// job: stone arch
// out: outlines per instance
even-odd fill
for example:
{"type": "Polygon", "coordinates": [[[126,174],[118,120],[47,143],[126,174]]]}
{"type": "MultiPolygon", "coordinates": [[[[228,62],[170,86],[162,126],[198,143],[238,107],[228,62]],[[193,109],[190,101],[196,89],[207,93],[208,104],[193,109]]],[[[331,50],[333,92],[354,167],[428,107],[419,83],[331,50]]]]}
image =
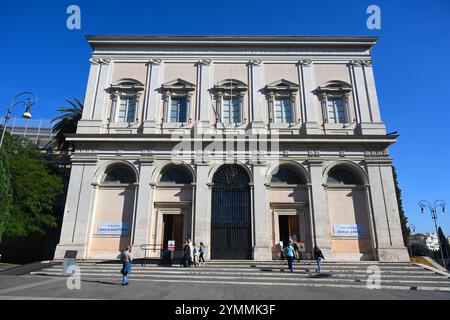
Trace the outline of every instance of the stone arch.
{"type": "Polygon", "coordinates": [[[135,182],[136,184],[139,180],[139,175],[138,171],[135,166],[131,163],[125,160],[114,160],[106,163],[100,166],[97,170],[94,176],[94,183],[95,183],[99,184],[107,170],[115,166],[125,166],[132,171],[133,175],[134,173],[135,182]]]}
{"type": "Polygon", "coordinates": [[[188,172],[191,178],[192,183],[195,183],[196,179],[196,174],[193,168],[188,164],[184,162],[176,162],[169,160],[165,161],[157,166],[154,170],[151,179],[151,184],[156,185],[158,184],[161,174],[167,167],[174,166],[180,166],[188,172]]]}
{"type": "Polygon", "coordinates": [[[311,180],[310,181],[310,176],[308,171],[299,163],[295,161],[279,161],[281,162],[276,165],[274,165],[269,168],[268,169],[266,175],[266,184],[270,185],[271,181],[273,175],[277,173],[279,167],[286,166],[292,169],[298,173],[303,179],[305,183],[305,184],[309,184],[311,180]]]}
{"type": "Polygon", "coordinates": [[[323,184],[325,185],[329,184],[327,182],[328,176],[331,170],[338,167],[342,167],[347,169],[349,170],[359,178],[361,182],[361,185],[368,185],[369,183],[368,179],[367,174],[363,168],[357,164],[353,162],[349,161],[337,161],[333,163],[332,163],[326,167],[323,173],[323,184]]]}
{"type": "Polygon", "coordinates": [[[227,165],[237,165],[243,168],[246,172],[250,180],[249,184],[252,185],[254,180],[253,177],[253,173],[247,165],[240,161],[235,161],[237,162],[229,163],[225,163],[215,164],[211,169],[210,167],[208,178],[208,184],[213,184],[213,181],[215,174],[222,166],[227,165]]]}

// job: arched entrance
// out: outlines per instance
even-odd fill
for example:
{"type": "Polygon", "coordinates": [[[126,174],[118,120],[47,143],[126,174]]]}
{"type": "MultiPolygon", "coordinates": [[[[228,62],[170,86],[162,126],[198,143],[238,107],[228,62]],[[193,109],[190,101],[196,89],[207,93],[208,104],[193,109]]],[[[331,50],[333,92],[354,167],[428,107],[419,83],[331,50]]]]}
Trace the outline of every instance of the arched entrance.
{"type": "Polygon", "coordinates": [[[246,171],[241,167],[237,165],[223,165],[215,174],[213,180],[212,196],[211,229],[211,259],[251,259],[252,250],[251,221],[250,179],[246,171]]]}

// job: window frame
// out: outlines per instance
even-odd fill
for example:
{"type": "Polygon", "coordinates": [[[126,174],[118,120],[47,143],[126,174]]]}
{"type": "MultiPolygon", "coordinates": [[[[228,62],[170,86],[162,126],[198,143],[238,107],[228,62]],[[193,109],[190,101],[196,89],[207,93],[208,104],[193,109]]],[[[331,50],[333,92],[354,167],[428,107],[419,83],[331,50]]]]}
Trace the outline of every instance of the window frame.
{"type": "Polygon", "coordinates": [[[212,91],[214,95],[216,103],[216,126],[224,128],[230,128],[239,127],[247,123],[247,119],[245,116],[244,102],[245,94],[248,89],[246,84],[239,80],[235,79],[227,79],[222,81],[221,81],[213,87],[212,91]],[[224,99],[238,99],[239,105],[238,104],[239,112],[239,122],[229,122],[224,121],[224,99]]]}
{"type": "MultiPolygon", "coordinates": [[[[144,91],[144,85],[138,81],[133,79],[121,79],[114,84],[110,86],[107,90],[110,94],[111,100],[111,107],[109,113],[108,123],[112,123],[113,125],[118,127],[125,126],[136,125],[139,121],[139,116],[141,112],[141,97],[144,91]],[[128,121],[128,117],[126,114],[124,121],[119,121],[119,108],[121,107],[121,103],[124,98],[135,98],[135,108],[134,115],[132,118],[133,121],[128,121]]],[[[128,110],[128,104],[126,108],[128,110]]]]}
{"type": "Polygon", "coordinates": [[[295,83],[289,81],[284,79],[280,79],[265,86],[265,90],[268,102],[269,112],[269,122],[272,127],[292,127],[300,123],[301,123],[300,115],[300,111],[298,110],[297,95],[299,91],[300,86],[295,83]],[[282,122],[278,121],[276,113],[277,101],[281,99],[285,100],[289,99],[291,107],[291,118],[289,122],[282,122]]]}
{"type": "Polygon", "coordinates": [[[352,87],[344,82],[340,81],[328,81],[326,86],[319,87],[316,91],[317,94],[321,103],[322,116],[324,125],[335,127],[343,127],[347,126],[353,122],[351,119],[350,101],[349,101],[352,91],[352,87]],[[332,99],[338,99],[342,100],[344,116],[344,122],[329,122],[329,107],[328,102],[332,99]]]}

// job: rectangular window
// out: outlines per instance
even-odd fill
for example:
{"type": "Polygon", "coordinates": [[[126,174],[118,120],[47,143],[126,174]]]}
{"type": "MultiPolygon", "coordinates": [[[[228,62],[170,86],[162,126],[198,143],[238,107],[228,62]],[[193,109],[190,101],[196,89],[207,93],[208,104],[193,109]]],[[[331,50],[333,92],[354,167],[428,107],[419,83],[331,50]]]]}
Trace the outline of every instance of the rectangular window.
{"type": "Polygon", "coordinates": [[[327,101],[328,123],[345,123],[345,112],[344,103],[342,98],[329,98],[327,101]]]}
{"type": "Polygon", "coordinates": [[[117,119],[118,122],[129,122],[127,123],[135,122],[136,116],[135,118],[136,110],[136,98],[134,97],[121,97],[119,106],[118,110],[117,119]]]}
{"type": "Polygon", "coordinates": [[[170,108],[169,113],[169,122],[177,123],[186,122],[187,122],[187,101],[186,97],[172,97],[171,100],[170,108]]]}
{"type": "Polygon", "coordinates": [[[274,114],[275,112],[275,122],[278,123],[292,123],[293,121],[292,106],[292,100],[289,98],[276,98],[275,101],[274,114]]]}
{"type": "Polygon", "coordinates": [[[236,124],[241,122],[241,116],[240,99],[237,97],[224,97],[223,99],[222,114],[222,121],[225,123],[232,123],[236,124]]]}

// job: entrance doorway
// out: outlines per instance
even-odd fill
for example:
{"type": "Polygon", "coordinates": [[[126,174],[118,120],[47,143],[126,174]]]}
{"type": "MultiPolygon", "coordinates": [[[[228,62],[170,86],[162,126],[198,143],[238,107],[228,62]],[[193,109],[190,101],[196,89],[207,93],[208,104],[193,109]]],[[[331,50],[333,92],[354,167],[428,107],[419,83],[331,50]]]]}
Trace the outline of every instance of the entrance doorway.
{"type": "Polygon", "coordinates": [[[288,243],[291,238],[295,242],[299,242],[301,238],[300,236],[300,232],[299,215],[279,215],[279,233],[280,241],[282,241],[284,246],[288,243]]]}
{"type": "Polygon", "coordinates": [[[227,165],[221,167],[215,175],[213,180],[214,184],[212,191],[211,235],[211,259],[251,259],[252,249],[251,226],[251,216],[249,176],[242,167],[235,165],[227,165]]]}
{"type": "Polygon", "coordinates": [[[163,224],[162,229],[163,233],[162,235],[163,243],[162,243],[164,252],[168,249],[168,240],[175,240],[175,251],[182,250],[183,244],[183,214],[163,214],[163,224]]]}

